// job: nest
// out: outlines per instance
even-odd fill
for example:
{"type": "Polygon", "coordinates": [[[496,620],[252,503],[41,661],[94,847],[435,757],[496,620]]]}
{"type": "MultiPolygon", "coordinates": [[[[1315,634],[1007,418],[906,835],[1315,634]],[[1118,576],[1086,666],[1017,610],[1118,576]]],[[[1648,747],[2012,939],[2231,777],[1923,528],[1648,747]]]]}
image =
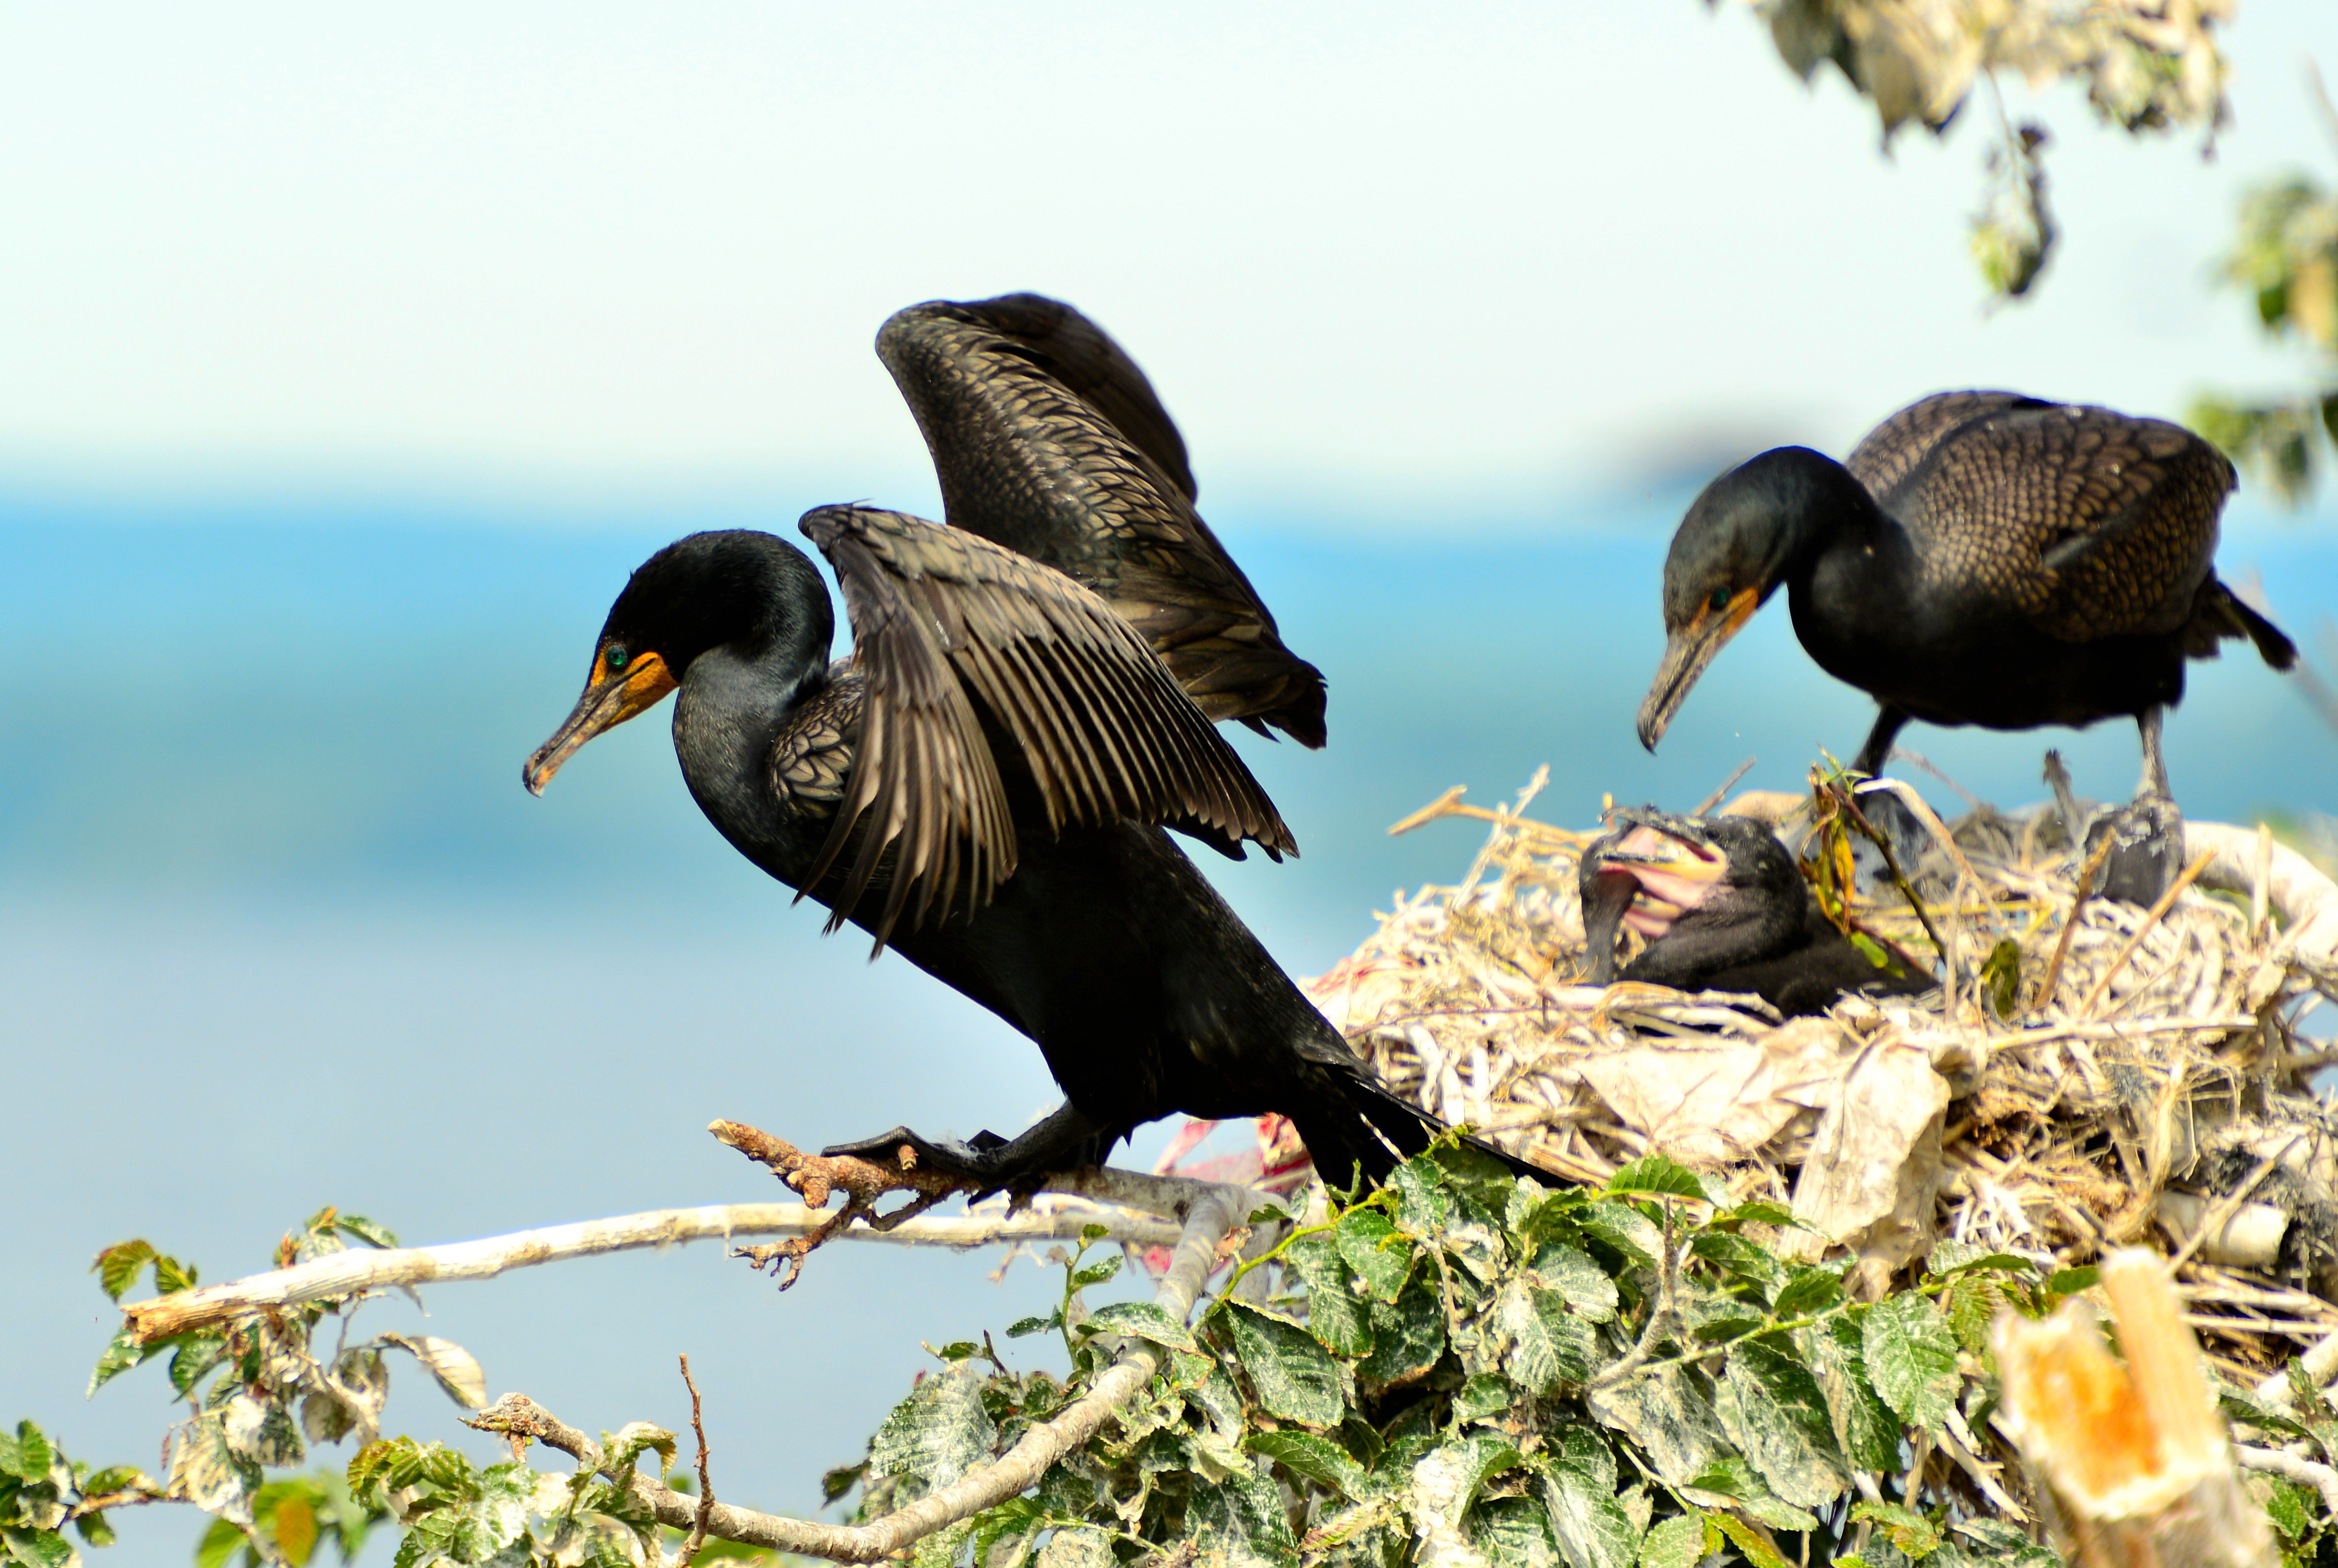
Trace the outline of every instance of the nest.
{"type": "MultiPolygon", "coordinates": [[[[2111,1246],[2157,1245],[2176,1260],[2191,1322],[2228,1372],[2254,1377],[2338,1328],[2338,1122],[2312,1091],[2313,1072],[2333,1060],[2300,1026],[2338,982],[2338,886],[2262,830],[2187,824],[2192,862],[2173,895],[2150,909],[2077,896],[2082,867],[2055,808],[2007,817],[1982,807],[1950,825],[1925,812],[1936,841],[1910,876],[1940,944],[1899,892],[1853,903],[1856,922],[1947,971],[1941,989],[1912,1000],[1847,998],[1823,1017],[1783,1020],[1756,997],[1586,984],[1577,858],[1593,835],[1539,823],[1525,814],[1541,779],[1508,810],[1467,807],[1455,792],[1398,828],[1456,814],[1491,821],[1488,838],[1461,880],[1404,897],[1367,942],[1311,987],[1318,1003],[1392,1085],[1429,1109],[1554,1171],[1590,1182],[1655,1150],[1715,1174],[1737,1198],[1786,1202],[1813,1230],[1781,1231],[1779,1247],[1812,1258],[1847,1247],[1871,1290],[1930,1260],[2014,1251],[2048,1269],[2081,1266],[2111,1246]]],[[[1798,797],[1747,794],[1726,808],[1768,818],[1792,843],[1811,806],[1798,797]]]]}

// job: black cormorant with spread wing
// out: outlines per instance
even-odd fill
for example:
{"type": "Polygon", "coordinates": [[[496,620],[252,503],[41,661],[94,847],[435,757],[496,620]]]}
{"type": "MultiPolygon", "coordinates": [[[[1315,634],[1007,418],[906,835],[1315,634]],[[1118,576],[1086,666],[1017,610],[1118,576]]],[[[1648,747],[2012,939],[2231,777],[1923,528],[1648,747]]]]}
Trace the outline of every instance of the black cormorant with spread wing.
{"type": "Polygon", "coordinates": [[[1607,985],[1619,978],[1616,965],[1618,931],[1626,925],[1648,941],[1619,976],[1679,989],[1757,994],[1789,1016],[1822,1011],[1847,992],[1913,995],[1935,984],[1897,950],[1878,942],[1872,957],[1827,919],[1787,848],[1763,821],[1747,817],[1686,818],[1649,810],[1617,812],[1614,829],[1584,850],[1579,875],[1586,946],[1594,984],[1607,985]]]}
{"type": "Polygon", "coordinates": [[[902,1129],[831,1152],[889,1157],[899,1147],[993,1185],[1101,1157],[1136,1124],[1180,1110],[1203,1118],[1284,1112],[1330,1179],[1384,1175],[1399,1155],[1421,1150],[1440,1125],[1384,1088],[1161,829],[1173,827],[1232,855],[1247,840],[1277,856],[1293,844],[1275,808],[1210,720],[1273,724],[1311,746],[1324,740],[1322,677],[1282,647],[1270,614],[1196,514],[1182,442],[1142,374],[1111,339],[1069,308],[1029,295],[913,308],[888,321],[879,342],[936,454],[951,526],[866,507],[816,508],[801,525],[835,568],[854,632],[854,656],[829,663],[833,612],[809,558],[778,537],[745,531],[692,534],[636,570],[604,623],[584,696],[523,774],[535,792],[585,741],[675,692],[674,742],[693,797],[730,843],[768,872],[992,1011],[1039,1044],[1068,1103],[1015,1140],[939,1145],[902,1129]]]}
{"type": "Polygon", "coordinates": [[[2246,637],[2275,670],[2294,664],[2294,644],[2218,579],[2213,569],[2221,508],[2235,480],[2231,464],[2210,445],[2174,424],[2001,392],[1955,392],[1930,397],[1887,418],[1841,464],[1801,446],[1767,451],[1713,482],[1691,507],[1670,546],[1663,584],[1667,651],[1638,718],[1640,739],[1652,750],[1711,658],[1783,584],[1803,646],[1830,673],[1874,695],[1881,710],[1852,768],[1876,774],[1909,720],[2016,730],[2132,716],[2140,729],[2145,767],[2137,801],[2111,825],[2118,837],[2105,885],[2114,896],[2147,903],[2175,873],[2183,843],[2160,747],[2163,712],[2183,696],[2186,660],[2213,657],[2221,640],[2246,637]]]}

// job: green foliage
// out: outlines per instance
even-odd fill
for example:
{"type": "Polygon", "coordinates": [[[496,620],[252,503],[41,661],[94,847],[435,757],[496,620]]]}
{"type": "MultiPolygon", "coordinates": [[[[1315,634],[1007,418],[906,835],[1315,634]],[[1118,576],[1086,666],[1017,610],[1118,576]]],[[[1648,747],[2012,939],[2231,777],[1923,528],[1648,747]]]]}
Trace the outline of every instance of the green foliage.
{"type": "MultiPolygon", "coordinates": [[[[1118,1423],[1060,1461],[1033,1491],[920,1545],[921,1567],[1134,1568],[1184,1546],[1236,1559],[1392,1568],[1425,1554],[1469,1553],[1493,1568],[1683,1568],[1709,1558],[1751,1563],[1832,1562],[1863,1542],[1868,1562],[1980,1563],[2045,1552],[2019,1530],[1984,1542],[1953,1535],[1958,1525],[1999,1523],[1904,1484],[1911,1438],[1992,1398],[1986,1362],[1961,1338],[1979,1307],[2039,1313],[2060,1298],[2029,1259],[1945,1246],[1912,1289],[1870,1303],[1846,1293],[1841,1266],[1785,1263],[1773,1248],[1788,1216],[1769,1204],[1734,1208],[1715,1183],[1658,1155],[1632,1163],[1597,1191],[1513,1181],[1465,1151],[1445,1146],[1405,1163],[1385,1189],[1295,1226],[1200,1312],[1186,1341],[1125,1306],[1083,1310],[1086,1251],[1066,1258],[1064,1305],[1029,1333],[1066,1322],[1147,1339],[1164,1349],[1154,1378],[1118,1423]],[[1862,1503],[1862,1475],[1881,1503],[1862,1503]]],[[[863,1463],[830,1473],[831,1497],[861,1489],[854,1516],[872,1519],[982,1465],[1081,1394],[1107,1363],[1086,1335],[1068,1379],[969,1356],[927,1373],[884,1424],[863,1463]]]]}
{"type": "Polygon", "coordinates": [[[2338,443],[2338,193],[2303,175],[2294,175],[2248,191],[2243,200],[2235,240],[2220,268],[2221,280],[2251,299],[2257,320],[2270,336],[2301,348],[2313,362],[2312,385],[2299,396],[2264,400],[2245,400],[2206,393],[2189,409],[2188,421],[2285,504],[2295,505],[2311,495],[2338,443]]]}

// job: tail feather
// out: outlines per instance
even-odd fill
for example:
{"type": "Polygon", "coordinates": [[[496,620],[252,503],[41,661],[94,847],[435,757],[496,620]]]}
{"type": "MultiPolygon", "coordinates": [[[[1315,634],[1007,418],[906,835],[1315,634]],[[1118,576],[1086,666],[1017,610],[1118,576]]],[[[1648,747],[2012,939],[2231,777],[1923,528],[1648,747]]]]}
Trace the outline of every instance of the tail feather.
{"type": "MultiPolygon", "coordinates": [[[[1385,1181],[1400,1161],[1427,1149],[1432,1142],[1452,1131],[1446,1122],[1393,1093],[1361,1063],[1323,1074],[1334,1093],[1319,1096],[1303,1111],[1292,1111],[1292,1119],[1325,1181],[1345,1186],[1360,1172],[1372,1182],[1385,1181]]],[[[1567,1179],[1506,1152],[1485,1139],[1464,1132],[1460,1142],[1500,1163],[1513,1174],[1547,1181],[1567,1179]]]]}
{"type": "Polygon", "coordinates": [[[2203,586],[2203,596],[2196,599],[2193,618],[2186,630],[2184,652],[2192,658],[2215,658],[2217,642],[2245,637],[2252,642],[2265,663],[2276,671],[2287,671],[2296,664],[2297,650],[2291,639],[2221,581],[2212,576],[2203,586]]]}

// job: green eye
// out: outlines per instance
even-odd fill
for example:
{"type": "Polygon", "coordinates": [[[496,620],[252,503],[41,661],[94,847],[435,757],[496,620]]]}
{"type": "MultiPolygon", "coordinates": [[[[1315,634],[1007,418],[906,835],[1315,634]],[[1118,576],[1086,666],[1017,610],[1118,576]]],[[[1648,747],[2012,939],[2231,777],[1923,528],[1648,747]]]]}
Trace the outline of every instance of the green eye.
{"type": "Polygon", "coordinates": [[[623,644],[612,643],[603,652],[605,667],[609,673],[614,674],[623,671],[630,659],[630,654],[623,644]]]}
{"type": "Polygon", "coordinates": [[[1716,587],[1709,596],[1708,606],[1713,612],[1719,612],[1726,609],[1732,596],[1727,589],[1716,587]]]}

